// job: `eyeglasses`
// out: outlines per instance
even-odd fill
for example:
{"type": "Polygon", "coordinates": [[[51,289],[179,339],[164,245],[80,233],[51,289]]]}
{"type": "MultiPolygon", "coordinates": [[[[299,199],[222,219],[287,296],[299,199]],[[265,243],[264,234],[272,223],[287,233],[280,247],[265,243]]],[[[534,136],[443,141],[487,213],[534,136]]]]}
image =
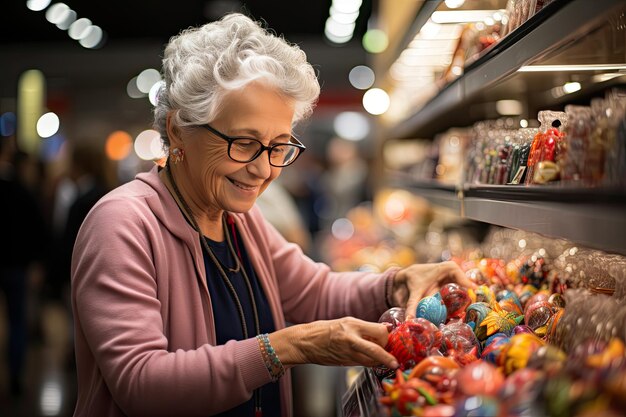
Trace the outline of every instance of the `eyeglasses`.
{"type": "Polygon", "coordinates": [[[237,162],[244,163],[250,162],[256,159],[266,150],[268,151],[270,165],[277,167],[285,167],[293,163],[306,148],[300,141],[292,135],[289,143],[277,143],[266,146],[258,140],[254,138],[244,137],[230,137],[220,132],[207,124],[198,126],[206,129],[218,137],[228,142],[228,156],[233,160],[237,162]]]}

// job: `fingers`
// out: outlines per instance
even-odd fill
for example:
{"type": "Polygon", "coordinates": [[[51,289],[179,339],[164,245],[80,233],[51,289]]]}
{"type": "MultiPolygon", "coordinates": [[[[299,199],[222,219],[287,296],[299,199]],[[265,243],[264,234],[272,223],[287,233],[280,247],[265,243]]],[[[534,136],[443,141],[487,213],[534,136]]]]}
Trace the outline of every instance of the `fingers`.
{"type": "Polygon", "coordinates": [[[393,355],[386,351],[379,345],[364,339],[358,339],[351,348],[357,353],[353,355],[353,359],[360,365],[369,366],[384,365],[391,369],[396,369],[399,365],[396,359],[393,355]]]}
{"type": "Polygon", "coordinates": [[[382,364],[392,369],[396,369],[399,365],[394,356],[384,349],[388,340],[388,328],[384,324],[367,322],[352,318],[347,318],[345,323],[348,329],[352,328],[355,331],[349,331],[347,340],[346,341],[348,345],[346,350],[349,357],[341,364],[353,364],[367,366],[373,366],[382,364]]]}
{"type": "Polygon", "coordinates": [[[459,266],[455,263],[451,261],[447,261],[446,265],[449,269],[449,276],[460,285],[467,288],[475,288],[478,286],[474,282],[470,280],[459,266]]]}
{"type": "Polygon", "coordinates": [[[410,295],[406,306],[405,313],[405,319],[407,320],[415,318],[417,306],[420,300],[423,298],[424,294],[423,288],[412,290],[410,295]]]}

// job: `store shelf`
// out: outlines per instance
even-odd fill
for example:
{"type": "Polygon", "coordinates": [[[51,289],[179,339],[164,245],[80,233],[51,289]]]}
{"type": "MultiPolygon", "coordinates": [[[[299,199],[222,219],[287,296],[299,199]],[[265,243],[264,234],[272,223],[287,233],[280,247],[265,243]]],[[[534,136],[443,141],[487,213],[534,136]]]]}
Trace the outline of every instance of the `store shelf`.
{"type": "Polygon", "coordinates": [[[441,92],[415,113],[389,130],[388,136],[393,138],[422,137],[429,137],[453,125],[464,125],[469,122],[467,112],[463,107],[469,106],[474,98],[488,88],[509,78],[522,66],[535,62],[545,57],[555,50],[574,41],[603,23],[608,15],[624,6],[623,0],[555,0],[485,53],[476,61],[467,67],[464,74],[445,87],[441,92]]]}
{"type": "Polygon", "coordinates": [[[434,205],[438,207],[444,207],[452,210],[456,213],[461,213],[461,200],[454,185],[445,184],[434,180],[429,181],[425,181],[414,180],[410,174],[394,172],[395,173],[387,173],[386,177],[390,186],[404,189],[427,200],[434,205]]]}
{"type": "Polygon", "coordinates": [[[453,210],[457,213],[460,213],[462,208],[461,203],[462,200],[457,193],[457,190],[452,186],[447,186],[439,184],[428,183],[424,183],[407,187],[408,190],[426,199],[434,205],[447,208],[453,210]]]}
{"type": "Polygon", "coordinates": [[[465,218],[516,229],[521,229],[554,238],[562,238],[584,246],[622,254],[626,254],[626,206],[573,203],[522,201],[513,201],[464,197],[463,202],[465,218]]]}
{"type": "Polygon", "coordinates": [[[434,181],[407,181],[399,182],[397,178],[393,185],[398,186],[426,199],[434,205],[454,210],[460,217],[510,228],[525,230],[553,238],[562,238],[584,246],[626,255],[626,193],[622,190],[566,188],[554,186],[466,186],[460,189],[440,184],[434,181]]]}

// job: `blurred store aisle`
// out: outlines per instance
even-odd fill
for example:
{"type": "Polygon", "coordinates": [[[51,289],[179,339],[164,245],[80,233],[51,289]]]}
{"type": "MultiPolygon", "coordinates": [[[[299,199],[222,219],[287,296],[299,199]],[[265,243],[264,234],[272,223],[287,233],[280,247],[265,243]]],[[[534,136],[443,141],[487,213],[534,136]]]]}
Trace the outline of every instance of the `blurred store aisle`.
{"type": "MultiPolygon", "coordinates": [[[[57,303],[48,303],[39,308],[39,321],[31,332],[28,345],[22,388],[20,395],[11,395],[6,361],[0,361],[0,416],[9,417],[72,416],[76,397],[76,380],[73,356],[72,330],[67,307],[57,303]]],[[[4,308],[0,308],[0,354],[6,358],[7,322],[4,308]]],[[[4,307],[5,299],[0,297],[0,304],[4,307]]]]}

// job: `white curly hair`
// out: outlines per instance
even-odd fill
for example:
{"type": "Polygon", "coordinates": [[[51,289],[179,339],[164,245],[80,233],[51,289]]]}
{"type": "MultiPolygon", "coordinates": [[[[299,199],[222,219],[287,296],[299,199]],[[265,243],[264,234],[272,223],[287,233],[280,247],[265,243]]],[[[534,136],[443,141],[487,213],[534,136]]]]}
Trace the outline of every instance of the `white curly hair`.
{"type": "Polygon", "coordinates": [[[222,100],[229,92],[240,89],[252,82],[259,81],[274,86],[283,94],[296,102],[293,125],[310,116],[320,93],[320,86],[313,68],[308,62],[304,51],[265,29],[257,22],[242,14],[232,13],[217,21],[195,28],[190,28],[171,38],[165,49],[162,64],[162,74],[164,81],[159,92],[154,114],[154,127],[159,131],[165,147],[169,146],[166,125],[167,113],[175,109],[175,123],[181,127],[209,123],[217,117],[222,100]]]}

